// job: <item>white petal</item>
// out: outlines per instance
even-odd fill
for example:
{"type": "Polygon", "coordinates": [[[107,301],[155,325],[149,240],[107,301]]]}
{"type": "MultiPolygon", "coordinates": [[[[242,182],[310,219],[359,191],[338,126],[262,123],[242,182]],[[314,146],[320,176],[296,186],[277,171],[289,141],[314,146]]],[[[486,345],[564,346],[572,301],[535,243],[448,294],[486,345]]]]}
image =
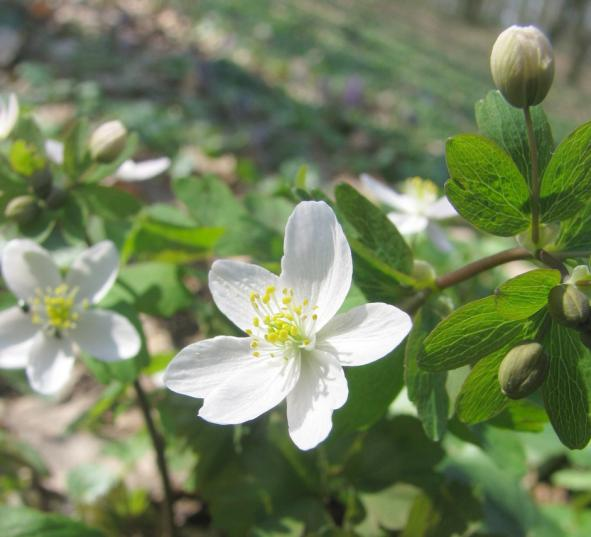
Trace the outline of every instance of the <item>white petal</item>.
{"type": "Polygon", "coordinates": [[[8,242],[2,252],[2,272],[7,286],[19,298],[29,300],[34,296],[37,289],[54,288],[61,284],[61,278],[58,268],[47,251],[31,240],[25,239],[16,239],[8,242]]]}
{"type": "Polygon", "coordinates": [[[334,409],[339,408],[345,403],[348,395],[348,385],[342,367],[334,357],[326,353],[316,350],[302,356],[300,376],[298,382],[287,398],[289,434],[296,445],[303,450],[311,449],[324,440],[328,435],[332,427],[332,413],[334,409]]]}
{"type": "Polygon", "coordinates": [[[354,366],[363,365],[374,361],[386,355],[401,343],[412,327],[412,322],[409,316],[401,310],[393,306],[381,303],[371,303],[356,307],[345,313],[337,316],[329,322],[317,336],[317,348],[329,353],[338,358],[339,362],[345,366],[354,366]]]}
{"type": "Polygon", "coordinates": [[[453,251],[453,246],[440,226],[432,222],[430,222],[427,227],[426,231],[431,241],[437,248],[439,251],[447,253],[453,251]]]}
{"type": "Polygon", "coordinates": [[[72,347],[68,340],[45,335],[45,332],[39,332],[33,342],[30,353],[30,360],[26,370],[28,378],[32,388],[36,391],[43,394],[52,394],[58,392],[67,382],[70,376],[74,361],[74,355],[72,347]]]}
{"type": "Polygon", "coordinates": [[[69,287],[77,287],[76,302],[87,300],[91,303],[99,302],[107,293],[112,286],[116,278],[119,266],[119,257],[115,245],[110,241],[102,241],[81,253],[72,263],[65,280],[69,287]]]}
{"type": "Polygon", "coordinates": [[[114,361],[135,357],[141,348],[141,339],[136,329],[127,318],[115,312],[103,310],[91,310],[82,313],[75,327],[69,333],[70,337],[86,352],[96,358],[106,361],[114,361]]]}
{"type": "Polygon", "coordinates": [[[6,139],[11,132],[18,121],[19,109],[19,105],[18,100],[15,94],[10,94],[7,104],[0,100],[0,140],[6,139]]]}
{"type": "Polygon", "coordinates": [[[391,188],[367,174],[362,174],[360,178],[362,185],[370,192],[374,195],[376,199],[385,205],[396,209],[405,213],[413,214],[417,212],[418,206],[415,198],[407,195],[400,194],[391,188]]]}
{"type": "Polygon", "coordinates": [[[352,276],[352,259],[350,249],[342,229],[330,207],[323,202],[302,202],[296,206],[288,221],[285,232],[284,251],[282,262],[281,286],[294,289],[295,300],[300,303],[306,298],[312,306],[318,306],[316,327],[320,329],[340,308],[349,290],[352,276]]]}
{"type": "Polygon", "coordinates": [[[402,235],[410,235],[418,233],[426,229],[428,222],[427,218],[423,216],[397,213],[392,212],[387,215],[390,220],[391,220],[402,235]]]}
{"type": "Polygon", "coordinates": [[[45,142],[45,152],[47,156],[50,160],[56,164],[61,165],[64,161],[64,144],[59,141],[51,139],[47,139],[45,142]]]}
{"type": "Polygon", "coordinates": [[[170,167],[171,161],[169,158],[164,157],[148,160],[141,162],[130,160],[125,161],[118,169],[115,174],[115,177],[120,180],[129,182],[140,181],[151,179],[163,173],[170,167]]]}
{"type": "Polygon", "coordinates": [[[268,356],[263,356],[259,358],[251,357],[248,367],[243,368],[233,373],[220,385],[206,396],[204,403],[199,412],[199,416],[208,421],[218,424],[237,424],[246,422],[255,418],[279,404],[293,388],[298,381],[300,368],[300,358],[296,357],[287,360],[282,356],[272,358],[268,356]]]}
{"type": "Polygon", "coordinates": [[[21,369],[27,367],[28,364],[32,346],[35,338],[32,338],[20,343],[12,346],[5,347],[0,350],[0,368],[9,369],[21,369]]]}
{"type": "Polygon", "coordinates": [[[426,208],[425,216],[430,219],[438,220],[441,219],[445,219],[454,217],[458,215],[457,211],[445,196],[443,196],[426,208]]]}
{"type": "Polygon", "coordinates": [[[254,358],[250,346],[250,338],[241,338],[225,336],[219,336],[214,338],[197,342],[186,347],[175,356],[168,366],[165,375],[164,382],[168,388],[178,393],[198,398],[203,398],[213,391],[232,375],[248,367],[254,358]]]}
{"type": "Polygon", "coordinates": [[[209,287],[215,303],[222,313],[237,326],[244,330],[252,327],[253,319],[256,313],[251,303],[250,298],[252,292],[263,295],[268,286],[278,286],[278,277],[274,274],[259,266],[242,262],[227,260],[219,260],[214,262],[209,274],[209,287]]]}
{"type": "Polygon", "coordinates": [[[0,312],[0,349],[14,346],[34,337],[39,330],[39,326],[34,325],[31,321],[31,317],[23,312],[20,308],[15,306],[4,310],[0,312]]]}

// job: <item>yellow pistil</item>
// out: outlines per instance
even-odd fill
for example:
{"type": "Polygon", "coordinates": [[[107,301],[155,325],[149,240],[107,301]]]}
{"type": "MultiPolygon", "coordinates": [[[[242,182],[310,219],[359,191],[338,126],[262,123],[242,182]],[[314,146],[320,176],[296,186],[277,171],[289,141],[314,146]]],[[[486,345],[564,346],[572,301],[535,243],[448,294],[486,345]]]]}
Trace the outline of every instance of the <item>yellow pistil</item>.
{"type": "Polygon", "coordinates": [[[413,177],[405,180],[401,189],[404,193],[416,199],[421,200],[427,203],[432,203],[438,198],[438,187],[433,181],[419,177],[413,177]]]}
{"type": "Polygon", "coordinates": [[[313,335],[313,324],[318,318],[317,314],[309,315],[311,311],[317,309],[317,305],[311,308],[309,299],[304,299],[300,305],[294,303],[294,289],[283,288],[278,296],[275,286],[268,286],[263,293],[250,292],[250,301],[255,313],[252,323],[252,328],[247,329],[246,333],[252,337],[250,346],[253,351],[253,356],[257,357],[261,356],[260,349],[260,340],[264,340],[271,345],[282,348],[284,355],[289,355],[294,350],[308,347],[314,340],[313,335]]]}
{"type": "MultiPolygon", "coordinates": [[[[76,295],[79,288],[70,288],[65,284],[61,284],[55,288],[37,289],[35,293],[35,297],[30,301],[31,315],[31,321],[35,324],[45,325],[46,328],[51,330],[58,334],[66,330],[74,328],[79,318],[79,313],[74,309],[76,295]]],[[[88,307],[88,303],[86,300],[82,305],[84,308],[88,307]]]]}

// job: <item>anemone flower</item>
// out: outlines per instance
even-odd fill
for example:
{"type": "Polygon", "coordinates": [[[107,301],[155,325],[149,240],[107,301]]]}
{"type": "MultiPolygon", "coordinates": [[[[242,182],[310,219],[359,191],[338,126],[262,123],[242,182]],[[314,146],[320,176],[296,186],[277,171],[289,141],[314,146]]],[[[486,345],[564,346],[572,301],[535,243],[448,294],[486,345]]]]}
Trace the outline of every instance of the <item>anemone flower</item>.
{"type": "Polygon", "coordinates": [[[302,202],[294,210],[287,223],[280,277],[259,266],[231,260],[217,260],[209,272],[209,286],[217,307],[237,326],[246,333],[246,337],[220,336],[195,343],[182,350],[170,363],[165,374],[165,384],[173,391],[205,400],[198,414],[207,421],[218,424],[238,424],[254,419],[286,399],[289,434],[300,450],[313,448],[327,437],[332,427],[332,412],[344,404],[349,393],[343,366],[362,366],[385,356],[405,338],[412,325],[407,314],[393,306],[382,303],[369,303],[337,315],[350,288],[352,275],[351,250],[332,210],[324,202],[302,202]]]}
{"type": "Polygon", "coordinates": [[[128,319],[112,311],[91,309],[91,305],[101,300],[114,283],[118,270],[119,261],[116,247],[109,241],[103,241],[84,251],[75,259],[64,279],[47,251],[31,240],[15,239],[7,243],[2,252],[2,272],[6,285],[19,300],[19,305],[0,311],[0,368],[26,368],[27,377],[33,389],[43,394],[57,393],[69,379],[75,356],[80,349],[101,360],[114,361],[133,357],[139,352],[141,341],[138,332],[128,319]]]}
{"type": "Polygon", "coordinates": [[[452,247],[440,226],[434,222],[457,216],[457,212],[446,197],[438,197],[438,190],[436,185],[431,181],[416,177],[406,180],[402,186],[402,194],[366,174],[362,174],[360,179],[363,186],[380,202],[394,210],[388,213],[388,217],[395,225],[402,235],[409,236],[425,231],[434,244],[442,251],[450,251],[452,247]]]}

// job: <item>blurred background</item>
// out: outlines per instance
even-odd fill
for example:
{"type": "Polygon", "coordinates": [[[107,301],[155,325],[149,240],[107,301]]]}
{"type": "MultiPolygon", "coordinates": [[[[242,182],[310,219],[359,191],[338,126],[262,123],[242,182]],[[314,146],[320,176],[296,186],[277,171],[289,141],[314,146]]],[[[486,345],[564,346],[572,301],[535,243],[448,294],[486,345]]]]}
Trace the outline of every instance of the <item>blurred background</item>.
{"type": "Polygon", "coordinates": [[[476,130],[473,115],[474,103],[493,87],[488,67],[489,52],[499,30],[511,24],[536,24],[547,32],[557,49],[557,80],[545,104],[558,140],[588,114],[591,91],[591,2],[586,0],[342,0],[258,0],[252,3],[235,0],[3,0],[0,4],[0,91],[17,91],[23,101],[38,109],[38,116],[51,134],[59,135],[77,113],[95,118],[118,117],[141,134],[146,153],[174,156],[173,174],[213,171],[232,181],[252,182],[271,174],[292,174],[303,161],[323,181],[370,172],[393,182],[415,174],[430,177],[441,183],[446,177],[443,155],[444,140],[455,132],[476,130]]]}

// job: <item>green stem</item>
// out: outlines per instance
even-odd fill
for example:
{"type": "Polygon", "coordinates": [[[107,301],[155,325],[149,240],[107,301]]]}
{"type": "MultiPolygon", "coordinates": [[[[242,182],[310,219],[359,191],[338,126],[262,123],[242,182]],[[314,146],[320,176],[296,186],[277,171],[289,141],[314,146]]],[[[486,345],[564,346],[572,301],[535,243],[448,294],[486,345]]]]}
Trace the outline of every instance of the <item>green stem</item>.
{"type": "Polygon", "coordinates": [[[537,246],[540,239],[540,180],[538,168],[538,157],[537,146],[535,138],[533,124],[529,106],[523,108],[528,139],[528,143],[530,152],[531,170],[531,215],[532,219],[531,230],[531,236],[533,244],[537,246]]]}
{"type": "Polygon", "coordinates": [[[156,428],[151,412],[148,399],[140,383],[139,379],[136,379],[133,384],[141,411],[152,442],[156,457],[156,461],[162,484],[164,494],[163,515],[164,526],[163,533],[164,537],[175,537],[176,531],[174,520],[173,497],[171,484],[165,454],[165,445],[164,440],[156,428]]]}

